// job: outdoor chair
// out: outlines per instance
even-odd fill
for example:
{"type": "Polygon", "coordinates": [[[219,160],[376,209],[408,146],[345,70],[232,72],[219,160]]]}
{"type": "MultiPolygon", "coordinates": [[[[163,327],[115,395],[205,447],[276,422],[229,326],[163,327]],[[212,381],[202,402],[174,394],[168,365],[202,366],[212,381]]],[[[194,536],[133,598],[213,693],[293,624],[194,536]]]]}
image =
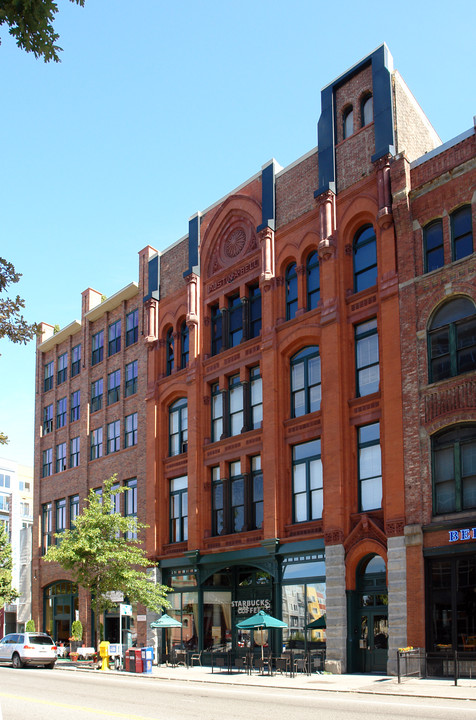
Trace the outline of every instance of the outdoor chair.
{"type": "Polygon", "coordinates": [[[202,665],[201,660],[201,650],[200,652],[192,653],[190,657],[190,664],[192,668],[196,662],[200,667],[202,665]]]}

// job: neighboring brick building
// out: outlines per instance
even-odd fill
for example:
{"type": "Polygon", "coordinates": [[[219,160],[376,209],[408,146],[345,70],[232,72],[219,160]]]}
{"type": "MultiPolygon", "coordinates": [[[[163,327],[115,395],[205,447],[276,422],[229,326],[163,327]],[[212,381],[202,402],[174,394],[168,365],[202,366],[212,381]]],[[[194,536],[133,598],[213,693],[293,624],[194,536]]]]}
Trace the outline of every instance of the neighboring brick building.
{"type": "MultiPolygon", "coordinates": [[[[414,281],[422,273],[421,240],[413,228],[414,217],[424,224],[472,200],[459,166],[469,161],[474,135],[445,153],[432,155],[441,142],[393,66],[385,44],[322,90],[317,148],[282,170],[273,159],[255,176],[189,221],[189,235],[162,252],[142,250],[139,285],[134,295],[83,308],[83,320],[42,341],[38,348],[36,555],[33,568],[37,574],[36,614],[41,617],[41,600],[64,575],[41,562],[41,511],[47,522],[49,504],[97,486],[117,468],[117,454],[94,460],[82,454],[80,467],[40,479],[46,451],[73,439],[71,423],[44,436],[45,409],[81,387],[81,417],[77,434],[89,454],[93,430],[111,423],[138,412],[138,448],[121,451],[120,483],[137,477],[138,516],[147,523],[146,545],[149,556],[159,564],[161,581],[173,588],[169,613],[182,621],[182,628],[169,633],[166,643],[181,643],[193,651],[230,650],[241,654],[252,639],[235,625],[260,607],[285,620],[290,628],[253,642],[268,642],[276,654],[284,644],[318,647],[326,637],[327,668],[333,671],[396,671],[396,649],[413,642],[424,623],[423,554],[416,525],[429,524],[432,516],[423,513],[410,471],[421,477],[428,497],[429,474],[415,465],[422,459],[415,441],[432,400],[418,393],[424,358],[414,348],[415,332],[422,333],[442,291],[437,283],[433,304],[423,287],[435,273],[414,281]],[[91,339],[134,308],[139,309],[139,344],[91,368],[91,339]],[[131,363],[132,355],[139,360],[137,395],[93,414],[90,383],[131,363]],[[82,341],[84,349],[80,376],[44,392],[44,367],[59,371],[60,358],[82,341]],[[434,184],[435,210],[425,207],[432,194],[419,189],[425,183],[434,184]],[[459,199],[442,206],[450,185],[459,199]],[[419,620],[406,612],[410,609],[419,601],[419,620]],[[409,442],[409,454],[404,464],[404,439],[409,442]],[[415,297],[421,281],[421,308],[415,297]]],[[[449,267],[434,272],[453,274],[463,286],[458,268],[467,268],[475,257],[452,262],[445,254],[449,267]]],[[[135,625],[139,642],[152,639],[143,614],[135,625]]],[[[87,618],[86,599],[79,595],[79,615],[87,618]]],[[[459,245],[469,248],[467,232],[459,245]]],[[[460,419],[466,419],[470,398],[460,419]]]]}

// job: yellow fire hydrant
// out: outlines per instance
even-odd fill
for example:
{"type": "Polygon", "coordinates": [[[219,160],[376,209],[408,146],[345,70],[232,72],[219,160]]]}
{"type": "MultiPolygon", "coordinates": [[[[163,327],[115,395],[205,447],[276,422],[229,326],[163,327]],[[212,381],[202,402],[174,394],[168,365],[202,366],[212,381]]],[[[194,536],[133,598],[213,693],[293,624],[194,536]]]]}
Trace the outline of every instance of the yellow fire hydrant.
{"type": "Polygon", "coordinates": [[[100,656],[102,660],[101,670],[105,671],[109,671],[108,657],[109,659],[109,647],[110,643],[107,641],[103,641],[100,643],[99,650],[100,656]]]}

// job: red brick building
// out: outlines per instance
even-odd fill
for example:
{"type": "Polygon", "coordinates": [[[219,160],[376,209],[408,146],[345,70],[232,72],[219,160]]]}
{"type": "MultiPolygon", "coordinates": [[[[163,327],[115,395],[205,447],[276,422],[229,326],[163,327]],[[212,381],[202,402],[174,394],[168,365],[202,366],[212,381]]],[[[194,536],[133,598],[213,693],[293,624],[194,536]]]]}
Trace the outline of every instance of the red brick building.
{"type": "MultiPolygon", "coordinates": [[[[251,643],[267,642],[276,654],[284,645],[319,648],[326,639],[326,667],[333,671],[396,671],[396,649],[416,640],[425,619],[422,543],[417,528],[432,522],[410,477],[410,465],[429,498],[430,476],[415,442],[430,401],[423,392],[422,357],[417,361],[414,337],[420,338],[443,292],[438,280],[433,303],[421,310],[415,294],[418,285],[422,305],[430,299],[424,284],[446,273],[464,283],[458,269],[474,267],[474,256],[451,262],[449,239],[445,234],[445,267],[423,277],[421,241],[413,221],[425,224],[472,202],[466,174],[453,171],[474,157],[474,134],[450,151],[431,153],[441,142],[394,67],[384,44],[322,90],[317,148],[282,170],[273,159],[244,184],[189,220],[189,235],[162,252],[142,250],[138,293],[109,308],[84,308],[82,323],[44,340],[38,347],[37,474],[36,617],[49,617],[41,603],[62,573],[41,561],[41,539],[47,535],[48,504],[98,485],[117,467],[117,455],[94,459],[82,454],[80,468],[41,478],[45,450],[58,446],[72,429],[53,429],[53,443],[43,429],[45,407],[64,395],[61,385],[44,391],[44,370],[52,361],[57,374],[61,357],[77,343],[70,336],[79,334],[85,347],[81,379],[67,377],[68,394],[83,382],[81,436],[89,453],[94,430],[138,413],[138,447],[122,450],[120,483],[137,478],[137,515],[149,525],[145,542],[150,557],[158,562],[161,580],[172,588],[170,613],[183,623],[168,639],[195,651],[240,651],[251,643]],[[139,312],[139,343],[96,367],[91,365],[91,339],[131,312],[132,304],[139,312]],[[92,414],[91,383],[130,364],[133,355],[139,361],[137,395],[92,414]],[[289,629],[252,638],[236,628],[237,623],[261,607],[286,621],[289,629]],[[441,206],[448,193],[442,178],[455,194],[455,202],[441,206]],[[306,630],[315,620],[322,628],[306,630]]],[[[149,634],[145,613],[134,617],[139,643],[149,634]]],[[[89,613],[79,594],[80,612],[89,613]]],[[[467,232],[459,245],[468,248],[467,232]]]]}

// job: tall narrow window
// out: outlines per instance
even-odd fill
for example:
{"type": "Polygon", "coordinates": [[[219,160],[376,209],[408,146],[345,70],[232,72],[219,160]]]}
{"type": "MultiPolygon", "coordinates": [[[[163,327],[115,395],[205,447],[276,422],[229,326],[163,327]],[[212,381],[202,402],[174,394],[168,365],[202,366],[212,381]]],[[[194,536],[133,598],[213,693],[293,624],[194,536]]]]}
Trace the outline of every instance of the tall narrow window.
{"type": "Polygon", "coordinates": [[[58,358],[57,384],[58,385],[63,383],[67,380],[68,358],[68,354],[63,352],[58,358]]]}
{"type": "Polygon", "coordinates": [[[113,453],[120,450],[120,422],[121,421],[117,420],[107,424],[107,454],[113,453]]]}
{"type": "Polygon", "coordinates": [[[138,361],[136,360],[125,365],[125,397],[135,394],[137,391],[138,369],[138,361]]]}
{"type": "Polygon", "coordinates": [[[103,379],[99,377],[99,379],[91,383],[91,408],[90,412],[93,413],[101,409],[102,408],[103,388],[103,379]]]}
{"type": "Polygon", "coordinates": [[[263,500],[263,475],[261,467],[261,455],[251,457],[252,485],[252,506],[251,529],[260,529],[263,525],[263,511],[264,507],[263,500]]]}
{"type": "Polygon", "coordinates": [[[353,247],[354,257],[354,291],[357,292],[371,287],[377,283],[377,255],[376,238],[374,230],[370,224],[361,228],[357,233],[354,239],[353,247]]]}
{"type": "Polygon", "coordinates": [[[292,448],[293,472],[293,519],[295,523],[308,521],[322,518],[323,508],[323,478],[321,456],[321,439],[317,439],[296,445],[292,448]]]}
{"type": "Polygon", "coordinates": [[[53,519],[52,504],[53,503],[49,502],[42,505],[42,555],[46,554],[53,541],[53,519]]]}
{"type": "Polygon", "coordinates": [[[319,410],[321,402],[321,366],[318,346],[310,346],[305,348],[291,358],[291,386],[292,408],[292,417],[298,417],[319,410]]]}
{"type": "Polygon", "coordinates": [[[70,529],[74,529],[76,518],[78,517],[80,510],[80,502],[79,495],[74,495],[69,498],[69,523],[70,529]]]}
{"type": "Polygon", "coordinates": [[[296,264],[293,263],[287,267],[285,275],[286,308],[286,320],[289,320],[295,317],[298,306],[298,286],[297,279],[296,264]]]}
{"type": "Polygon", "coordinates": [[[44,407],[43,416],[43,436],[53,431],[53,404],[50,404],[44,407]]]}
{"type": "Polygon", "coordinates": [[[92,353],[91,364],[94,365],[98,363],[103,360],[104,344],[104,330],[102,330],[92,336],[92,353]]]}
{"type": "Polygon", "coordinates": [[[181,361],[180,366],[182,370],[188,366],[189,358],[189,329],[186,323],[187,322],[183,322],[181,328],[181,361]]]}
{"type": "Polygon", "coordinates": [[[57,406],[56,427],[59,428],[66,426],[67,412],[67,401],[66,397],[58,400],[57,402],[57,406]]]}
{"type": "Polygon", "coordinates": [[[54,362],[52,361],[45,364],[44,369],[44,390],[45,392],[53,388],[54,366],[54,362]]]}
{"type": "Polygon", "coordinates": [[[75,437],[70,440],[70,468],[79,467],[80,463],[80,437],[75,437]]]}
{"type": "Polygon", "coordinates": [[[452,242],[452,260],[456,261],[473,253],[473,240],[472,225],[471,206],[465,206],[452,213],[451,218],[452,242]]]}
{"type": "Polygon", "coordinates": [[[170,543],[185,542],[188,538],[188,479],[186,475],[181,477],[173,478],[170,482],[170,543]]]}
{"type": "Polygon", "coordinates": [[[81,345],[79,344],[72,348],[71,355],[71,377],[77,376],[80,372],[81,356],[81,345]]]}
{"type": "Polygon", "coordinates": [[[307,294],[307,309],[311,310],[317,307],[320,297],[320,274],[318,253],[315,251],[308,256],[306,264],[307,294]]]}
{"type": "Polygon", "coordinates": [[[435,314],[429,326],[429,360],[430,382],[435,382],[476,369],[476,308],[472,300],[466,297],[457,297],[441,306],[435,314]]]}
{"type": "Polygon", "coordinates": [[[138,341],[138,309],[136,309],[126,315],[126,347],[130,346],[138,341]]]}
{"type": "Polygon", "coordinates": [[[44,478],[52,475],[53,469],[52,471],[53,463],[53,448],[49,448],[44,450],[42,454],[42,477],[44,478]]]}
{"type": "Polygon", "coordinates": [[[243,338],[243,310],[240,296],[238,294],[228,298],[229,326],[229,340],[228,347],[235,347],[240,344],[243,338]]]}
{"type": "Polygon", "coordinates": [[[224,418],[223,401],[223,393],[220,391],[218,383],[212,385],[211,392],[212,429],[211,436],[212,443],[213,442],[220,440],[224,431],[224,426],[223,422],[224,418]]]}
{"type": "Polygon", "coordinates": [[[137,424],[138,418],[138,413],[134,413],[125,417],[125,448],[131,447],[137,444],[138,436],[137,424]]]}
{"type": "Polygon", "coordinates": [[[187,402],[187,398],[181,398],[171,405],[169,409],[169,452],[170,456],[177,455],[187,451],[188,435],[188,425],[187,402]]]}
{"type": "Polygon", "coordinates": [[[168,376],[172,373],[174,366],[174,337],[173,330],[174,329],[170,328],[167,333],[166,338],[166,373],[168,376]]]}
{"type": "Polygon", "coordinates": [[[379,352],[377,328],[377,320],[373,319],[355,326],[356,377],[356,382],[357,396],[360,397],[377,392],[379,388],[379,352]]]}
{"type": "MultiPolygon", "coordinates": [[[[131,479],[124,484],[127,489],[125,496],[125,516],[130,517],[137,518],[137,479],[131,479]]],[[[129,531],[125,534],[127,539],[137,539],[137,531],[129,531]]]]}
{"type": "Polygon", "coordinates": [[[249,301],[249,338],[256,338],[261,334],[262,320],[262,311],[261,292],[258,285],[249,287],[249,293],[248,297],[249,301]]]}
{"type": "Polygon", "coordinates": [[[236,461],[229,464],[229,478],[231,497],[231,524],[230,531],[234,533],[242,532],[245,528],[245,479],[241,472],[241,461],[236,461]]]}
{"type": "Polygon", "coordinates": [[[214,305],[211,309],[211,354],[214,355],[218,354],[222,348],[222,314],[220,309],[218,305],[214,305]]]}
{"type": "Polygon", "coordinates": [[[103,428],[101,427],[91,431],[91,460],[97,459],[103,456],[103,428]]]}
{"type": "Polygon", "coordinates": [[[56,472],[58,473],[66,470],[67,465],[66,452],[66,443],[64,442],[56,445],[56,472]]]}
{"type": "Polygon", "coordinates": [[[110,405],[120,400],[120,394],[121,374],[120,369],[108,374],[108,385],[107,400],[107,404],[110,405]]]}
{"type": "Polygon", "coordinates": [[[373,98],[371,94],[366,94],[363,98],[361,104],[361,123],[363,127],[373,121],[373,98]]]}
{"type": "Polygon", "coordinates": [[[458,425],[441,432],[432,439],[433,481],[433,505],[435,514],[442,514],[472,509],[476,508],[476,425],[458,425]]]}
{"type": "Polygon", "coordinates": [[[344,111],[343,118],[343,135],[344,139],[349,137],[353,134],[354,130],[353,113],[353,109],[351,105],[344,111]]]}
{"type": "Polygon", "coordinates": [[[220,477],[220,470],[219,466],[211,468],[212,486],[212,531],[213,535],[222,535],[224,532],[224,501],[223,482],[220,477]]]}
{"type": "Polygon", "coordinates": [[[444,266],[444,260],[443,229],[441,220],[435,220],[424,227],[423,231],[424,247],[425,272],[429,272],[444,266]]]}
{"type": "Polygon", "coordinates": [[[358,428],[358,449],[359,463],[358,468],[359,480],[360,512],[380,508],[382,505],[382,476],[381,461],[380,432],[379,423],[375,423],[358,428]]]}
{"type": "Polygon", "coordinates": [[[255,429],[260,427],[263,419],[263,407],[262,382],[259,365],[250,369],[250,391],[251,423],[251,429],[255,429]]]}
{"type": "Polygon", "coordinates": [[[240,434],[244,426],[244,416],[243,391],[243,387],[240,381],[240,377],[238,374],[229,378],[229,430],[230,436],[234,436],[240,434]]]}
{"type": "MultiPolygon", "coordinates": [[[[56,533],[63,533],[66,528],[66,499],[64,498],[56,501],[56,533]]],[[[61,539],[55,538],[55,544],[59,544],[61,539]]]]}
{"type": "Polygon", "coordinates": [[[108,356],[115,354],[120,351],[121,347],[121,321],[120,319],[109,325],[108,332],[108,356]]]}
{"type": "Polygon", "coordinates": [[[80,419],[80,390],[71,393],[70,414],[70,421],[72,422],[76,421],[80,419]]]}

